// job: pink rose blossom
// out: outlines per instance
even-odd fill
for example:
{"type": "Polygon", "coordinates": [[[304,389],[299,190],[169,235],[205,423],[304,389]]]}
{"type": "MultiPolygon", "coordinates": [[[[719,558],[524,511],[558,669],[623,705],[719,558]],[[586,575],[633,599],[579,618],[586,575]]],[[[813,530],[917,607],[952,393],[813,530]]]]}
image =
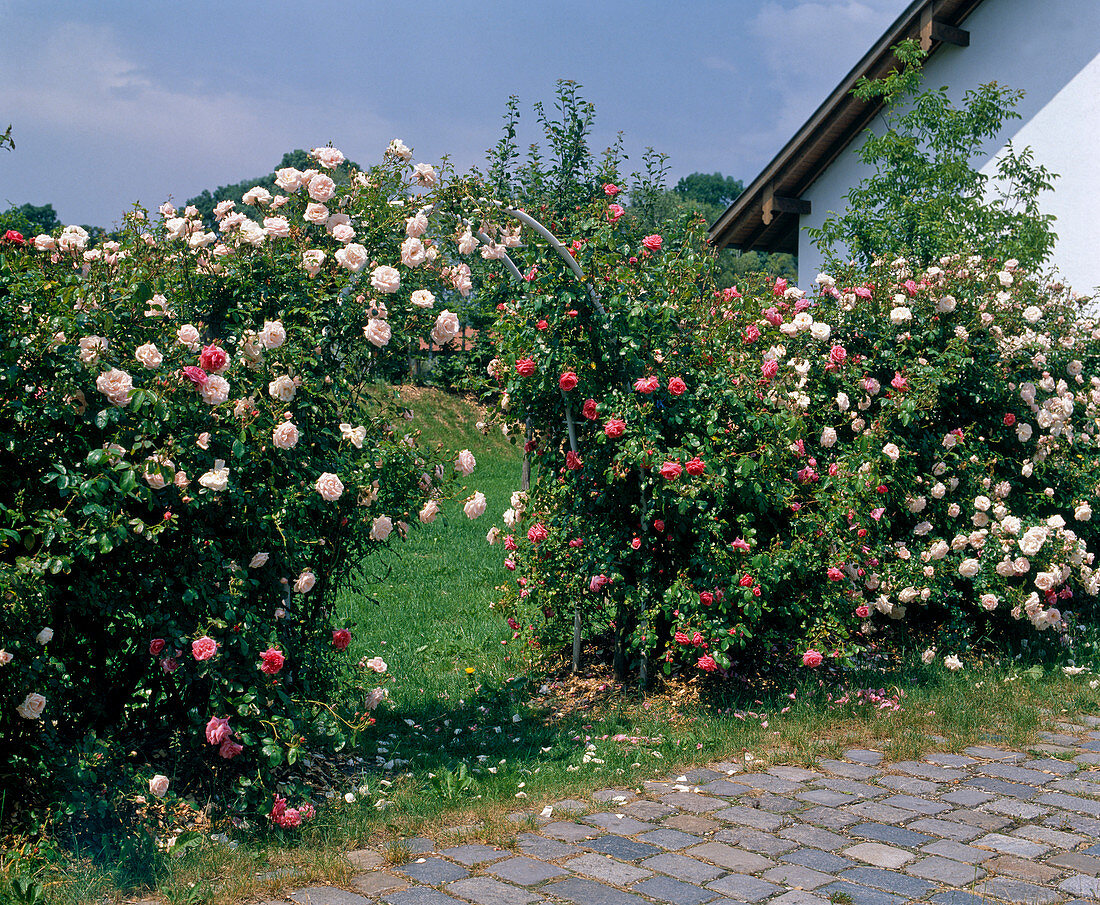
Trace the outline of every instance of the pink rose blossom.
{"type": "Polygon", "coordinates": [[[205,736],[208,743],[212,745],[219,745],[232,734],[228,718],[212,717],[209,721],[205,728],[205,736]]]}
{"type": "Polygon", "coordinates": [[[192,642],[192,652],[193,656],[196,661],[203,661],[211,659],[217,653],[218,644],[215,640],[205,635],[192,642]]]}
{"type": "Polygon", "coordinates": [[[260,669],[264,674],[271,675],[276,675],[283,667],[285,663],[285,655],[275,647],[270,647],[261,654],[261,660],[260,669]]]}
{"type": "Polygon", "coordinates": [[[351,639],[350,631],[346,629],[340,629],[338,630],[333,630],[332,637],[332,642],[333,646],[336,650],[343,651],[349,646],[351,639]]]}
{"type": "Polygon", "coordinates": [[[229,760],[234,758],[243,751],[243,745],[230,738],[226,738],[220,745],[218,753],[222,758],[229,760]]]}
{"type": "Polygon", "coordinates": [[[645,237],[642,241],[642,245],[647,251],[654,252],[660,251],[662,246],[662,237],[656,233],[645,237]]]}
{"type": "Polygon", "coordinates": [[[804,666],[814,668],[822,664],[823,658],[822,654],[818,651],[813,649],[807,649],[802,656],[802,662],[804,666]]]}

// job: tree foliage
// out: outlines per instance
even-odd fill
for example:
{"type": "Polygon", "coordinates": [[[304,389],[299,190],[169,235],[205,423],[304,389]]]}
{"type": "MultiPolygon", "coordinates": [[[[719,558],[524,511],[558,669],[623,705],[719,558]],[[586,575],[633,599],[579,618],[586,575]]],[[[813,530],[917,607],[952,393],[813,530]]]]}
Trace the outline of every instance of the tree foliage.
{"type": "Polygon", "coordinates": [[[901,67],[880,80],[861,79],[854,90],[856,98],[883,101],[885,129],[881,135],[870,130],[857,156],[874,172],[847,193],[848,209],[808,232],[828,259],[852,258],[865,266],[877,259],[904,257],[925,265],[961,248],[999,259],[1017,259],[1023,267],[1036,268],[1048,260],[1054,247],[1053,216],[1039,212],[1038,197],[1051,188],[1055,174],[1035,162],[1030,147],[1017,150],[1010,143],[997,156],[992,176],[977,169],[991,140],[1000,133],[1007,120],[1021,118],[1015,109],[1024,93],[992,82],[966,92],[960,107],[950,102],[945,88],[923,88],[922,65],[925,54],[913,40],[893,48],[901,67]]]}

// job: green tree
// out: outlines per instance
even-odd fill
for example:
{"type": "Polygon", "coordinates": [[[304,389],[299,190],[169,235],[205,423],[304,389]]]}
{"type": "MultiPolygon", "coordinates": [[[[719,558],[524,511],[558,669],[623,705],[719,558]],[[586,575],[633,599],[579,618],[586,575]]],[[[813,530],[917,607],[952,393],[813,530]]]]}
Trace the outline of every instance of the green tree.
{"type": "Polygon", "coordinates": [[[724,209],[741,194],[744,188],[743,182],[731,176],[724,176],[719,172],[709,174],[695,172],[679,180],[673,191],[686,199],[703,203],[712,207],[724,209]]]}
{"type": "Polygon", "coordinates": [[[857,156],[875,171],[847,193],[848,209],[808,232],[827,258],[835,262],[844,257],[869,265],[877,258],[906,257],[926,266],[944,255],[963,251],[1001,259],[1016,258],[1025,268],[1036,268],[1049,259],[1057,235],[1052,231],[1053,216],[1039,212],[1038,196],[1051,188],[1055,174],[1035,163],[1030,148],[1015,150],[1010,142],[998,156],[993,177],[975,169],[991,139],[998,135],[1007,120],[1021,118],[1014,109],[1024,93],[992,82],[967,92],[960,107],[949,101],[945,89],[921,88],[924,53],[915,41],[906,41],[893,49],[901,67],[880,80],[861,79],[852,93],[861,100],[883,100],[885,131],[879,136],[870,131],[857,156]]]}
{"type": "Polygon", "coordinates": [[[0,233],[10,229],[19,231],[28,238],[38,234],[47,233],[52,233],[61,228],[61,223],[52,204],[37,206],[28,203],[20,206],[13,206],[6,211],[0,213],[0,233]]]}

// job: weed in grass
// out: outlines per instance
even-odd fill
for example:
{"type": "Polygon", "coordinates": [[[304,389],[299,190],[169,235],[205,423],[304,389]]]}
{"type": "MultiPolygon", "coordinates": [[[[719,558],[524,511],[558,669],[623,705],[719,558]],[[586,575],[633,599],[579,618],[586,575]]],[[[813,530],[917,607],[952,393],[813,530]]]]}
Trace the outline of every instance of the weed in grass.
{"type": "Polygon", "coordinates": [[[392,842],[384,849],[383,855],[387,863],[392,866],[397,866],[408,863],[412,858],[412,853],[408,845],[402,842],[392,842]]]}
{"type": "Polygon", "coordinates": [[[854,900],[849,894],[838,891],[830,894],[828,901],[834,905],[853,905],[854,900]]]}

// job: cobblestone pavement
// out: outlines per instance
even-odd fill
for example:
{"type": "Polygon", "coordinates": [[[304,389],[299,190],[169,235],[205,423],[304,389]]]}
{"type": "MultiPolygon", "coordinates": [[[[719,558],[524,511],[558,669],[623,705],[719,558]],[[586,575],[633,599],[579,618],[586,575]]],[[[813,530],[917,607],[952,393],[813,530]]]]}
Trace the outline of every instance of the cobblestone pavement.
{"type": "Polygon", "coordinates": [[[604,788],[587,801],[556,802],[550,817],[537,817],[538,832],[519,832],[516,851],[471,844],[437,850],[429,838],[407,840],[412,859],[401,865],[387,865],[380,854],[365,849],[348,855],[358,869],[350,891],[318,885],[290,891],[288,899],[300,905],[623,905],[731,905],[745,902],[778,905],[869,905],[1014,903],[1076,905],[1100,902],[1100,719],[1086,718],[1079,724],[1061,724],[1027,752],[988,746],[969,747],[961,754],[933,753],[919,761],[886,764],[878,752],[853,748],[840,760],[821,760],[814,770],[779,765],[754,773],[743,763],[719,763],[662,781],[647,782],[643,792],[604,788]]]}

